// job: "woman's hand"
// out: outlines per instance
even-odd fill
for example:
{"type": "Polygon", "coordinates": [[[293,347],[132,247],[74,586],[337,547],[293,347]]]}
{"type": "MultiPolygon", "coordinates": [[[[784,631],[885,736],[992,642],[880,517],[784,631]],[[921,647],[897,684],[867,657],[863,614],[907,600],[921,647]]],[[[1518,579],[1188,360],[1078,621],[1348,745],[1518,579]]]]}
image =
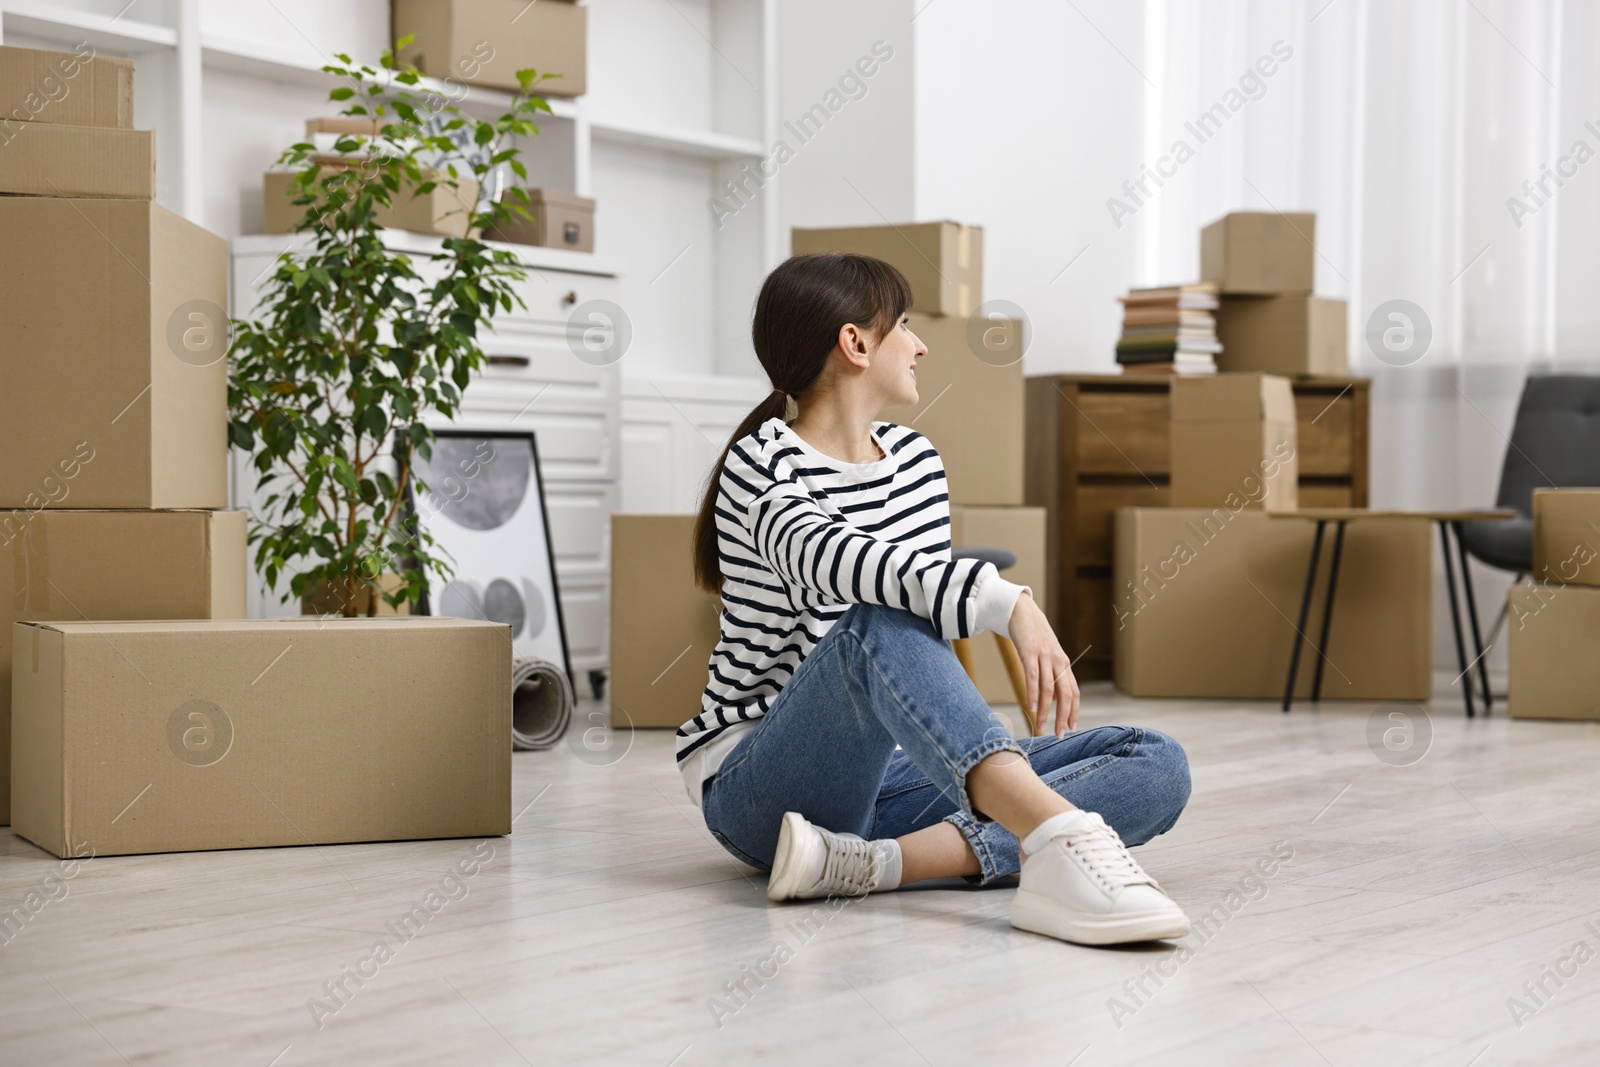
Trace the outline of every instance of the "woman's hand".
{"type": "Polygon", "coordinates": [[[1016,648],[1024,670],[1027,697],[1034,712],[1034,719],[1041,734],[1046,728],[1046,717],[1055,701],[1054,732],[1058,738],[1077,726],[1080,692],[1067,655],[1060,644],[1044,613],[1030,593],[1024,592],[1017,597],[1008,625],[1011,639],[1016,648]]]}

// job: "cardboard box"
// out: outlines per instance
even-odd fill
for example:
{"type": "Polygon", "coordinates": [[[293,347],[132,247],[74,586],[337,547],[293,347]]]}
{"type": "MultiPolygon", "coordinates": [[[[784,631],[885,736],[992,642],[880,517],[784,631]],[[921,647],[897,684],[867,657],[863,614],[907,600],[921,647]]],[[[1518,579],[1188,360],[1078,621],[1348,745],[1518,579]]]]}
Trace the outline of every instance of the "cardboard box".
{"type": "Polygon", "coordinates": [[[927,436],[938,450],[945,465],[951,504],[1016,506],[1023,504],[1024,388],[1022,371],[1023,323],[1016,320],[978,321],[912,312],[909,325],[929,349],[916,363],[918,403],[911,407],[884,409],[882,419],[910,426],[927,436]]]}
{"type": "Polygon", "coordinates": [[[561,77],[537,85],[536,92],[545,97],[576,97],[586,92],[587,31],[586,8],[573,3],[529,3],[525,0],[392,0],[392,23],[395,42],[409,35],[416,39],[398,55],[432,78],[517,91],[516,70],[530,68],[561,77]]]}
{"type": "Polygon", "coordinates": [[[1513,718],[1527,718],[1600,721],[1600,657],[1595,654],[1600,645],[1600,589],[1581,585],[1561,585],[1553,581],[1513,585],[1508,593],[1508,625],[1510,634],[1508,711],[1513,718]]]}
{"type": "Polygon", "coordinates": [[[381,619],[16,623],[13,650],[13,829],[62,858],[86,844],[97,855],[496,835],[511,831],[511,640],[508,626],[480,621],[400,616],[381,619]]]}
{"type": "Polygon", "coordinates": [[[949,221],[893,225],[811,229],[798,227],[791,230],[792,255],[826,252],[848,252],[870,256],[893,264],[906,278],[912,290],[915,310],[924,314],[966,317],[972,314],[983,301],[982,264],[983,228],[949,221]]]}
{"type": "Polygon", "coordinates": [[[1231,372],[1258,371],[1290,377],[1323,376],[1341,377],[1348,374],[1347,347],[1347,306],[1346,301],[1295,293],[1276,296],[1231,296],[1223,298],[1216,314],[1216,333],[1224,349],[1216,358],[1219,370],[1231,372]]]}
{"type": "Polygon", "coordinates": [[[154,132],[102,127],[55,125],[39,121],[6,127],[9,138],[0,145],[0,193],[48,197],[98,197],[151,200],[155,197],[154,132]]]}
{"type": "Polygon", "coordinates": [[[518,217],[503,225],[489,227],[484,235],[489,239],[535,246],[561,248],[582,252],[594,252],[594,200],[548,189],[528,189],[532,204],[527,208],[533,216],[532,221],[518,217]]]}
{"type": "Polygon", "coordinates": [[[0,306],[5,309],[6,342],[0,350],[0,508],[218,508],[227,506],[227,308],[228,243],[151,201],[0,196],[0,233],[5,234],[7,255],[0,259],[0,306]]]}
{"type": "MultiPolygon", "coordinates": [[[[1275,519],[1257,510],[1124,507],[1117,512],[1112,618],[1116,685],[1133,696],[1282,699],[1315,525],[1307,520],[1275,519]]],[[[1421,518],[1354,521],[1347,527],[1322,689],[1326,699],[1429,700],[1432,687],[1432,526],[1421,518]]],[[[1326,535],[1297,684],[1297,697],[1309,697],[1317,657],[1311,643],[1319,638],[1333,530],[1326,535]]]]}
{"type": "Polygon", "coordinates": [[[660,727],[676,729],[700,712],[702,694],[709,680],[709,659],[720,638],[720,599],[697,588],[692,576],[693,515],[618,514],[612,514],[609,693],[614,727],[660,727]]]}
{"type": "MultiPolygon", "coordinates": [[[[397,195],[392,207],[377,206],[375,212],[378,225],[389,228],[448,236],[480,236],[481,228],[467,228],[479,196],[479,183],[463,177],[457,190],[441,184],[421,196],[412,196],[406,189],[397,195]]],[[[290,188],[294,173],[289,171],[268,171],[263,176],[263,233],[292,233],[304,217],[306,205],[295,205],[290,188]]]]}
{"type": "MultiPolygon", "coordinates": [[[[1048,586],[1046,570],[1046,513],[1043,507],[1001,507],[956,505],[951,508],[951,539],[953,548],[985,546],[1005,548],[1016,554],[1017,564],[1001,573],[1006,580],[1030,587],[1037,603],[1048,612],[1048,586]]],[[[994,635],[986,632],[971,638],[969,644],[976,674],[975,684],[983,698],[991,704],[1017,702],[994,635]]]]}
{"type": "Polygon", "coordinates": [[[1311,213],[1233,212],[1205,227],[1201,234],[1201,276],[1204,281],[1216,283],[1222,294],[1249,294],[1308,293],[1314,289],[1315,215],[1311,213]]]}
{"type": "Polygon", "coordinates": [[[1565,488],[1561,489],[1535,489],[1532,496],[1533,538],[1533,577],[1535,581],[1600,587],[1600,488],[1565,488]]]}
{"type": "Polygon", "coordinates": [[[1298,481],[1296,407],[1290,383],[1287,378],[1260,374],[1220,374],[1208,377],[1174,378],[1170,394],[1170,502],[1172,507],[1229,507],[1236,498],[1267,511],[1294,510],[1298,501],[1298,481]]]}
{"type": "Polygon", "coordinates": [[[0,825],[9,821],[10,792],[11,646],[13,623],[22,620],[48,619],[241,618],[246,614],[246,513],[242,511],[101,511],[51,510],[39,512],[0,512],[0,825]]]}
{"type": "Polygon", "coordinates": [[[22,133],[17,122],[41,122],[62,125],[109,127],[131,130],[133,120],[134,65],[131,60],[97,55],[84,44],[79,52],[62,52],[0,46],[0,146],[22,133]]]}

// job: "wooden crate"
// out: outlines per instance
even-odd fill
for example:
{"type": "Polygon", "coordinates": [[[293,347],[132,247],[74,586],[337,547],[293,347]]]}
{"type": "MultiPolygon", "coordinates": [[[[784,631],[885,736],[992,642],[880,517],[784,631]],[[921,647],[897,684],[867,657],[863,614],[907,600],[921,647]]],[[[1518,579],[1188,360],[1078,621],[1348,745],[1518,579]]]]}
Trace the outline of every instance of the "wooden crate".
{"type": "MultiPolygon", "coordinates": [[[[1025,496],[1028,504],[1046,508],[1051,622],[1068,654],[1079,659],[1074,671],[1081,680],[1110,679],[1115,626],[1111,610],[1111,522],[1117,507],[1166,505],[1169,491],[1170,378],[1133,378],[1116,375],[1049,375],[1026,378],[1025,496]]],[[[1308,378],[1293,380],[1297,419],[1300,506],[1368,506],[1368,383],[1366,379],[1308,378]]]]}

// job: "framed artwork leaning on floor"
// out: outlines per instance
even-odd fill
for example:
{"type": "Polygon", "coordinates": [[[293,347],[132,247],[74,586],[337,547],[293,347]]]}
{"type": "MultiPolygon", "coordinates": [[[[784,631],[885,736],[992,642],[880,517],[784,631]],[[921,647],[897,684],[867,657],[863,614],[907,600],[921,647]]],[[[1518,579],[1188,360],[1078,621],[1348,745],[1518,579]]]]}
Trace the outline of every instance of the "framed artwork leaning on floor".
{"type": "Polygon", "coordinates": [[[447,582],[438,573],[429,574],[429,589],[419,604],[420,614],[491,620],[511,626],[514,655],[539,657],[557,665],[571,679],[571,670],[534,433],[466,430],[438,430],[430,459],[413,454],[415,469],[424,487],[419,494],[413,481],[408,500],[420,526],[451,559],[454,572],[447,582]]]}

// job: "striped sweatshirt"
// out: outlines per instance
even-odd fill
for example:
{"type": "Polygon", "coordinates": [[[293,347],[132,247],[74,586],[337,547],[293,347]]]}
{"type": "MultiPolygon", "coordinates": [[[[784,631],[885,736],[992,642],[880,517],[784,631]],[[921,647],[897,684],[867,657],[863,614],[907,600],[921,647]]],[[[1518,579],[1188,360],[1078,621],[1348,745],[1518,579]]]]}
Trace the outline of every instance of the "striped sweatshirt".
{"type": "Polygon", "coordinates": [[[838,461],[814,449],[776,416],[731,445],[715,494],[715,525],[722,574],[720,638],[711,655],[699,713],[676,731],[675,756],[691,801],[699,807],[703,786],[744,734],[764,714],[813,648],[852,603],[886,604],[927,617],[940,638],[969,637],[986,629],[1006,634],[1016,598],[1028,588],[1005,580],[992,563],[967,558],[952,560],[948,492],[943,462],[930,440],[910,427],[879,421],[870,428],[884,454],[879,460],[855,464],[838,461]]]}

